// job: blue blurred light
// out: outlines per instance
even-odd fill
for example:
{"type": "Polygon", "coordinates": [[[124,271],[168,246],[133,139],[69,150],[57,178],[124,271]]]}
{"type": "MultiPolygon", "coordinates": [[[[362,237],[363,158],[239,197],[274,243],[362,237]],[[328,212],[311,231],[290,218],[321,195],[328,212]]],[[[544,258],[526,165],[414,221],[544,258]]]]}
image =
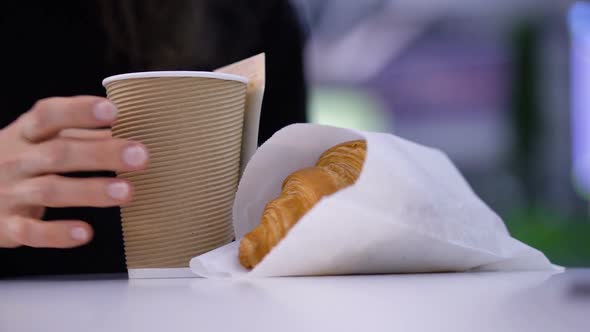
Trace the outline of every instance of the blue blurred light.
{"type": "Polygon", "coordinates": [[[590,3],[586,2],[577,2],[570,9],[568,17],[568,23],[572,41],[571,46],[571,99],[572,148],[573,176],[576,188],[586,197],[590,197],[590,3]]]}
{"type": "Polygon", "coordinates": [[[590,2],[577,2],[571,6],[568,19],[571,32],[575,35],[582,37],[588,38],[590,30],[590,2]]]}

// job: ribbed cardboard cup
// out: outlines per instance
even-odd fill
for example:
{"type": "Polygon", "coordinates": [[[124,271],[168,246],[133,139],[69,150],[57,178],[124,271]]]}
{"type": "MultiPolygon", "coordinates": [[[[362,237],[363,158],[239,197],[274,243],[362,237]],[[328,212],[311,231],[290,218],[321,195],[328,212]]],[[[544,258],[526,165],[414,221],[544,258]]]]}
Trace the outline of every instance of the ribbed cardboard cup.
{"type": "Polygon", "coordinates": [[[112,128],[113,136],[142,142],[150,151],[150,161],[146,170],[118,173],[118,177],[126,179],[134,185],[134,197],[131,203],[121,208],[126,260],[129,271],[151,269],[163,271],[165,277],[186,276],[191,258],[232,241],[234,234],[231,218],[231,211],[239,176],[246,95],[247,79],[236,75],[208,72],[149,72],[126,74],[109,77],[103,81],[108,97],[119,109],[118,117],[112,128]]]}

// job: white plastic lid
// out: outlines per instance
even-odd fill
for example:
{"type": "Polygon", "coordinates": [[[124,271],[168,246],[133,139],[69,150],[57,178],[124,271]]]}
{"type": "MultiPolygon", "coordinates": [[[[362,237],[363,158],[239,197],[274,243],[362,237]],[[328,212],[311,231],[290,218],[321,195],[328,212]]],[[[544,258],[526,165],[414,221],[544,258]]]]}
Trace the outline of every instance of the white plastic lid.
{"type": "Polygon", "coordinates": [[[230,74],[204,71],[149,71],[145,72],[141,72],[121,74],[111,76],[106,78],[101,82],[104,87],[110,83],[116,81],[128,79],[148,78],[171,77],[192,77],[211,78],[236,81],[248,84],[248,78],[242,76],[230,74]]]}

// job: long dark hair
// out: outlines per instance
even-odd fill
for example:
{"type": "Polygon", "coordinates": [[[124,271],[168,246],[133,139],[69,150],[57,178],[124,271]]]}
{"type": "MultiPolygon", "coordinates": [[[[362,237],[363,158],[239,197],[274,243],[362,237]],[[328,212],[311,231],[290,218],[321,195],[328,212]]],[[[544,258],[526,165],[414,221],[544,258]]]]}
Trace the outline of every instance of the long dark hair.
{"type": "Polygon", "coordinates": [[[132,66],[139,69],[187,69],[199,64],[213,64],[218,62],[222,65],[241,56],[245,49],[254,49],[258,46],[251,44],[256,40],[260,40],[260,29],[268,9],[278,1],[272,0],[251,1],[231,0],[98,0],[104,27],[111,46],[110,52],[112,57],[126,57],[132,66]]]}

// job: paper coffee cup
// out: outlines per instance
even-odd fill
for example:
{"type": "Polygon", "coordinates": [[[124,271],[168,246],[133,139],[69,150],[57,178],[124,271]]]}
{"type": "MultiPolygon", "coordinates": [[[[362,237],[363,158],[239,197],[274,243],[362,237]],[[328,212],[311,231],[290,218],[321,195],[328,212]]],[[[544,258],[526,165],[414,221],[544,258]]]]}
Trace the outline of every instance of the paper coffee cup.
{"type": "Polygon", "coordinates": [[[107,78],[103,81],[108,97],[119,109],[118,117],[112,128],[113,136],[141,142],[148,148],[150,156],[149,166],[144,171],[123,172],[116,174],[120,178],[127,179],[134,187],[134,197],[131,203],[121,207],[121,212],[126,260],[130,276],[151,275],[169,277],[190,275],[188,269],[190,258],[233,241],[234,235],[232,220],[232,207],[239,177],[246,95],[247,79],[236,75],[208,72],[178,72],[147,72],[118,75],[107,78]]]}

